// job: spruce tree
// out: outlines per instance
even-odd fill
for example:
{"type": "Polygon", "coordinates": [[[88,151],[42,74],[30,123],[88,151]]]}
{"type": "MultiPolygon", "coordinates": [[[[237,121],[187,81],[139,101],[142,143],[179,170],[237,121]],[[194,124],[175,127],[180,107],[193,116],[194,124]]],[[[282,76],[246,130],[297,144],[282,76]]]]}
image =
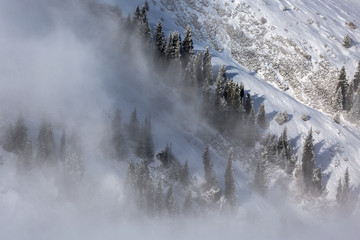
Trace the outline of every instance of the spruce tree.
{"type": "Polygon", "coordinates": [[[202,87],[203,85],[203,57],[201,52],[199,51],[196,55],[194,59],[194,72],[196,84],[198,87],[202,87]]]}
{"type": "Polygon", "coordinates": [[[315,156],[313,142],[312,132],[312,128],[311,128],[308,134],[304,143],[303,149],[302,164],[302,168],[305,185],[306,189],[310,190],[311,188],[312,182],[313,172],[315,165],[315,156]]]}
{"type": "Polygon", "coordinates": [[[150,116],[145,118],[144,131],[144,138],[145,156],[148,162],[149,161],[153,161],[154,153],[153,147],[154,149],[153,143],[152,128],[150,116]]]}
{"type": "Polygon", "coordinates": [[[336,99],[336,104],[339,104],[338,109],[343,110],[347,109],[346,108],[346,97],[347,89],[346,74],[345,67],[343,66],[340,71],[338,82],[336,89],[336,95],[337,101],[336,99]]]}
{"type": "Polygon", "coordinates": [[[349,200],[350,194],[350,179],[348,169],[347,167],[344,175],[344,182],[342,192],[342,202],[345,204],[347,204],[349,200]]]}
{"type": "Polygon", "coordinates": [[[142,21],[142,15],[140,9],[140,7],[138,6],[136,6],[133,17],[133,21],[132,21],[136,28],[137,28],[141,25],[142,21]]]}
{"type": "Polygon", "coordinates": [[[204,52],[203,65],[203,70],[204,84],[202,85],[207,85],[211,86],[213,83],[213,71],[212,67],[210,51],[209,52],[209,47],[206,47],[205,54],[204,52]]]}
{"type": "Polygon", "coordinates": [[[75,132],[73,132],[69,140],[69,147],[64,160],[64,167],[65,181],[67,181],[68,186],[72,186],[74,184],[78,183],[82,178],[84,174],[85,170],[84,157],[81,141],[79,135],[75,132]]]}
{"type": "Polygon", "coordinates": [[[263,196],[265,196],[267,192],[266,180],[265,171],[265,165],[266,163],[262,161],[258,161],[254,177],[253,188],[257,193],[263,196]]]}
{"type": "Polygon", "coordinates": [[[205,190],[207,191],[211,191],[211,194],[210,199],[213,203],[217,202],[220,197],[221,192],[220,191],[219,184],[215,173],[213,169],[213,165],[210,158],[210,154],[207,146],[203,155],[203,162],[205,178],[206,183],[205,184],[205,190]]]}
{"type": "Polygon", "coordinates": [[[40,127],[39,132],[37,146],[38,146],[37,153],[37,160],[41,163],[46,162],[50,163],[54,163],[56,159],[56,148],[53,133],[53,129],[51,123],[45,120],[43,120],[40,127]]]}
{"type": "Polygon", "coordinates": [[[148,0],[146,0],[144,4],[144,9],[147,11],[149,11],[150,7],[149,6],[148,0]]]}
{"type": "Polygon", "coordinates": [[[322,179],[322,172],[320,167],[315,169],[314,168],[313,175],[312,183],[313,187],[313,195],[316,196],[321,196],[322,192],[323,194],[322,179]]]}
{"type": "Polygon", "coordinates": [[[339,178],[338,183],[336,195],[336,200],[338,204],[342,204],[342,200],[343,192],[342,194],[343,189],[342,182],[341,183],[341,178],[339,178]]]}
{"type": "Polygon", "coordinates": [[[141,29],[142,35],[145,41],[146,42],[150,42],[152,38],[151,30],[149,24],[147,14],[146,7],[145,4],[142,8],[141,17],[142,22],[141,23],[141,29]]]}
{"type": "Polygon", "coordinates": [[[128,197],[134,197],[134,195],[137,185],[137,181],[136,170],[135,165],[133,161],[132,160],[129,164],[127,171],[126,179],[125,184],[125,189],[127,190],[127,194],[131,195],[128,197]]]}
{"type": "Polygon", "coordinates": [[[121,113],[119,109],[118,108],[115,112],[114,117],[112,121],[112,129],[111,127],[112,134],[111,138],[112,142],[112,146],[114,147],[115,153],[115,157],[117,160],[121,160],[125,157],[127,153],[125,140],[123,134],[122,122],[121,113]]]}
{"type": "Polygon", "coordinates": [[[147,161],[142,161],[139,167],[137,175],[137,186],[140,191],[140,192],[145,191],[148,185],[150,176],[148,165],[147,161]]]}
{"type": "Polygon", "coordinates": [[[260,128],[265,129],[267,127],[267,123],[266,116],[265,107],[263,103],[260,107],[257,117],[257,124],[260,128]]]}
{"type": "Polygon", "coordinates": [[[190,26],[187,26],[186,28],[186,32],[185,37],[183,41],[182,48],[182,54],[183,66],[187,66],[188,62],[189,62],[190,58],[194,53],[194,49],[193,44],[192,35],[190,26]]]}
{"type": "Polygon", "coordinates": [[[193,210],[192,207],[192,193],[190,189],[187,189],[186,193],[185,198],[183,209],[183,213],[186,217],[187,216],[191,215],[193,210]]]}
{"type": "Polygon", "coordinates": [[[157,211],[160,216],[162,212],[164,207],[163,190],[161,182],[161,179],[159,179],[156,192],[155,201],[157,207],[157,211]]]}
{"type": "Polygon", "coordinates": [[[140,131],[139,126],[139,122],[137,116],[136,108],[135,107],[131,115],[130,121],[128,127],[128,133],[129,139],[136,142],[138,140],[139,136],[140,133],[138,132],[140,131]]]}
{"type": "Polygon", "coordinates": [[[249,115],[252,109],[253,108],[252,103],[251,97],[249,93],[248,92],[246,98],[245,103],[245,107],[244,105],[245,109],[245,113],[248,115],[249,115]]]}
{"type": "Polygon", "coordinates": [[[358,61],[358,64],[356,72],[355,72],[353,81],[354,85],[354,92],[357,92],[360,81],[360,61],[358,61]]]}
{"type": "Polygon", "coordinates": [[[59,157],[61,161],[64,161],[66,154],[66,134],[65,130],[63,130],[61,138],[60,145],[59,157]]]}
{"type": "Polygon", "coordinates": [[[233,172],[232,163],[233,155],[232,148],[229,152],[228,160],[226,168],[225,177],[225,186],[224,195],[227,202],[230,206],[234,206],[236,204],[237,196],[234,179],[233,172]]]}
{"type": "Polygon", "coordinates": [[[155,209],[154,192],[155,192],[153,184],[151,178],[149,178],[148,181],[146,191],[146,212],[147,216],[152,216],[154,213],[155,209]]]}
{"type": "Polygon", "coordinates": [[[155,39],[156,47],[158,51],[158,53],[160,57],[164,57],[165,56],[166,44],[165,36],[164,35],[162,22],[159,20],[156,26],[155,35],[155,39]]]}
{"type": "Polygon", "coordinates": [[[23,154],[25,150],[28,140],[27,127],[25,126],[25,122],[22,116],[20,116],[15,125],[13,132],[13,138],[14,150],[13,148],[14,153],[19,154],[23,154]]]}
{"type": "Polygon", "coordinates": [[[12,124],[10,124],[5,131],[4,138],[2,145],[4,149],[5,150],[9,152],[14,152],[15,147],[14,136],[14,129],[12,124]]]}
{"type": "Polygon", "coordinates": [[[184,186],[188,186],[190,182],[189,172],[188,161],[186,160],[184,165],[180,170],[180,181],[184,186]]]}
{"type": "Polygon", "coordinates": [[[174,197],[173,192],[173,187],[171,184],[167,192],[166,199],[166,204],[169,216],[176,216],[178,213],[178,205],[174,197]]]}

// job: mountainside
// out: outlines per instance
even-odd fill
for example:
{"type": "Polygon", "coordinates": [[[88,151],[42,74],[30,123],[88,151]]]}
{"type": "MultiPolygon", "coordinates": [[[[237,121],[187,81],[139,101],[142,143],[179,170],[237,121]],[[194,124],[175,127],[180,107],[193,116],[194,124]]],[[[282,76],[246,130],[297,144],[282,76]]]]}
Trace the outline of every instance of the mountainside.
{"type": "Polygon", "coordinates": [[[189,1],[175,0],[157,1],[153,0],[153,12],[159,11],[153,18],[153,24],[160,15],[174,23],[170,27],[180,27],[184,29],[189,24],[192,28],[196,39],[212,46],[219,51],[229,52],[234,59],[249,70],[258,74],[261,78],[294,96],[302,102],[308,105],[328,113],[334,113],[334,101],[339,70],[343,64],[347,70],[349,82],[353,78],[360,56],[357,40],[360,36],[358,25],[360,21],[357,11],[360,3],[352,0],[339,2],[330,0],[320,1],[312,3],[304,1],[201,1],[189,1]],[[350,48],[345,48],[342,44],[344,37],[348,34],[353,41],[350,48]]]}
{"type": "Polygon", "coordinates": [[[307,3],[303,1],[232,1],[150,0],[148,11],[141,1],[91,1],[53,1],[33,0],[23,3],[8,0],[0,3],[0,73],[0,225],[1,239],[96,239],[101,238],[196,239],[243,238],[250,239],[355,239],[358,234],[360,170],[360,130],[341,116],[334,120],[334,104],[340,66],[345,65],[350,81],[360,58],[358,47],[360,17],[356,14],[360,4],[354,0],[345,0],[340,3],[329,0],[307,3]],[[165,35],[164,56],[157,52],[155,29],[161,18],[165,35]],[[187,51],[185,46],[187,24],[191,26],[194,48],[187,51]],[[212,66],[211,77],[206,77],[205,62],[209,44],[212,66]],[[341,41],[347,33],[354,41],[350,48],[343,47],[341,41]],[[261,109],[265,110],[265,122],[260,122],[261,109]],[[149,18],[151,37],[145,24],[149,18]],[[307,160],[311,173],[305,171],[307,160]],[[339,192],[339,178],[343,186],[339,192]]]}

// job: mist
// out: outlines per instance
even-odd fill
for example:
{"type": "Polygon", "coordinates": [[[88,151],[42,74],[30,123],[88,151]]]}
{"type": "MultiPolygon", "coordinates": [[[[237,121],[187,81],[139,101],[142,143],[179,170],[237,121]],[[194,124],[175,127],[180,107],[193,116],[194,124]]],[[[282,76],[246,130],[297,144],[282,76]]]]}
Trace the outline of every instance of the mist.
{"type": "MultiPolygon", "coordinates": [[[[210,212],[202,216],[179,217],[161,216],[148,217],[140,214],[129,205],[123,193],[128,163],[134,156],[129,154],[126,161],[116,161],[113,157],[103,153],[115,109],[120,109],[123,123],[127,123],[135,107],[141,124],[147,115],[152,118],[153,126],[155,154],[169,142],[174,142],[173,151],[182,164],[190,155],[193,159],[201,159],[202,152],[206,145],[198,139],[188,140],[201,124],[201,130],[212,133],[213,129],[204,122],[198,108],[198,103],[184,102],[184,97],[165,83],[173,78],[171,73],[160,73],[151,69],[160,63],[149,58],[140,42],[133,36],[127,36],[119,24],[119,13],[111,7],[108,16],[100,10],[105,5],[99,5],[94,1],[69,0],[61,1],[32,0],[24,1],[2,0],[0,4],[0,122],[1,136],[9,124],[14,123],[19,116],[24,117],[30,138],[34,140],[34,149],[41,121],[45,119],[53,124],[56,146],[60,145],[61,132],[66,131],[68,137],[74,132],[80,136],[85,168],[84,176],[78,184],[64,184],[65,176],[52,168],[33,169],[27,174],[17,171],[17,156],[1,149],[0,182],[0,233],[1,239],[157,239],[217,239],[221,238],[266,239],[335,239],[344,238],[353,239],[360,233],[356,226],[359,219],[358,209],[351,216],[344,219],[336,213],[330,212],[332,208],[327,206],[320,210],[304,210],[295,202],[283,199],[281,194],[274,194],[267,199],[243,189],[239,190],[241,204],[230,213],[226,212],[210,212]]],[[[202,168],[201,163],[190,163],[192,172],[201,183],[202,168]]],[[[222,159],[214,151],[213,160],[222,159]]],[[[221,162],[216,167],[224,167],[225,163],[221,162]]]]}

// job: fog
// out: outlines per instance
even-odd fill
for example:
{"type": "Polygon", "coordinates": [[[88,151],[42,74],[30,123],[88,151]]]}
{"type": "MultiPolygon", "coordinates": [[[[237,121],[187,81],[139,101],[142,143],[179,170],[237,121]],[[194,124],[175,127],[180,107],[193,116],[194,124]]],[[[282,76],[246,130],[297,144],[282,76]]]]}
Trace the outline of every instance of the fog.
{"type": "MultiPolygon", "coordinates": [[[[143,48],[136,38],[126,36],[119,25],[117,15],[110,11],[106,18],[91,1],[71,0],[58,1],[52,0],[1,0],[0,5],[0,122],[1,136],[8,124],[14,123],[20,115],[24,117],[29,133],[35,144],[41,121],[46,118],[53,123],[56,145],[59,146],[63,129],[70,135],[74,130],[81,136],[85,162],[85,175],[78,185],[68,186],[63,184],[64,177],[53,169],[34,169],[28,174],[18,173],[15,155],[1,150],[0,154],[3,162],[0,166],[0,239],[215,239],[325,239],[356,239],[360,231],[355,227],[359,220],[357,210],[351,217],[343,218],[332,212],[331,203],[322,210],[302,209],[295,201],[274,197],[267,200],[259,196],[246,193],[248,197],[231,213],[209,213],[204,216],[182,217],[146,217],[134,212],[124,199],[123,187],[126,175],[127,161],[118,162],[102,152],[103,141],[107,136],[115,108],[121,109],[123,122],[127,122],[134,107],[138,109],[140,122],[148,115],[154,119],[154,132],[157,136],[154,141],[157,150],[170,141],[168,132],[179,132],[185,122],[193,122],[194,126],[186,126],[191,130],[202,120],[196,110],[196,102],[190,107],[183,103],[175,91],[160,83],[171,79],[171,74],[161,74],[151,70],[155,64],[143,54],[143,48]]],[[[204,146],[196,141],[195,146],[202,151],[204,146]]],[[[195,154],[199,155],[198,151],[188,149],[195,154]]],[[[194,166],[195,172],[200,171],[198,166],[194,166]]]]}

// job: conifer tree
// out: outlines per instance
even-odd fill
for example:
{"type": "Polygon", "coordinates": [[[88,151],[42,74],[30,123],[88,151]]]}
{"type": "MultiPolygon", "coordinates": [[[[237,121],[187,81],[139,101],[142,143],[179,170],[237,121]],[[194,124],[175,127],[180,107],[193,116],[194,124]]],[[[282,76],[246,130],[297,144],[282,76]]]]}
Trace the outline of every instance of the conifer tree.
{"type": "Polygon", "coordinates": [[[302,164],[302,168],[305,185],[305,186],[309,191],[311,188],[312,182],[313,172],[315,165],[315,156],[313,142],[312,132],[312,128],[311,128],[308,134],[304,143],[303,149],[302,164]]]}
{"type": "Polygon", "coordinates": [[[148,216],[152,216],[153,215],[155,210],[154,193],[155,192],[153,184],[151,178],[149,178],[148,181],[146,191],[146,212],[148,216]]]}
{"type": "Polygon", "coordinates": [[[180,170],[180,181],[184,186],[188,186],[190,182],[189,172],[188,161],[186,160],[184,165],[180,170]]]}
{"type": "Polygon", "coordinates": [[[187,189],[183,208],[183,213],[186,217],[187,216],[191,215],[193,210],[192,207],[192,193],[190,189],[187,189]]]}
{"type": "Polygon", "coordinates": [[[141,29],[142,35],[144,39],[146,42],[150,42],[152,38],[151,30],[149,24],[147,14],[146,7],[147,6],[143,5],[141,14],[141,18],[142,22],[141,23],[141,29]]]}
{"type": "Polygon", "coordinates": [[[260,160],[257,164],[257,165],[254,177],[253,188],[256,192],[263,196],[265,196],[267,192],[266,180],[265,173],[265,162],[261,161],[260,160]]]}
{"type": "Polygon", "coordinates": [[[148,185],[150,176],[148,165],[147,161],[142,161],[139,167],[137,175],[137,186],[140,191],[141,192],[145,191],[148,185]]]}
{"type": "Polygon", "coordinates": [[[191,56],[194,54],[193,45],[192,35],[190,26],[187,26],[186,28],[186,32],[184,40],[182,46],[182,54],[183,66],[187,66],[188,63],[191,56]]]}
{"type": "Polygon", "coordinates": [[[312,183],[313,185],[313,194],[316,196],[321,196],[322,192],[323,194],[322,179],[322,172],[320,167],[315,169],[314,168],[313,175],[312,183]]]}
{"type": "Polygon", "coordinates": [[[144,131],[144,135],[145,151],[145,155],[147,160],[149,161],[153,161],[154,153],[153,147],[154,149],[153,143],[152,128],[150,116],[145,118],[144,131]]]}
{"type": "Polygon", "coordinates": [[[211,190],[212,192],[212,196],[210,196],[212,202],[216,202],[220,197],[221,192],[220,191],[219,184],[215,173],[213,169],[213,165],[210,158],[210,155],[208,147],[207,146],[203,155],[203,161],[205,177],[205,181],[206,181],[205,185],[205,189],[207,190],[211,190]]]}
{"type": "Polygon", "coordinates": [[[342,192],[343,188],[341,180],[341,178],[339,178],[338,183],[336,195],[336,200],[338,204],[342,204],[342,198],[343,194],[342,192]]]}
{"type": "Polygon", "coordinates": [[[178,213],[178,205],[174,197],[173,192],[173,187],[171,184],[167,192],[166,199],[166,205],[168,210],[168,214],[171,216],[176,216],[178,213]]]}
{"type": "Polygon", "coordinates": [[[194,72],[196,84],[198,87],[202,87],[203,85],[203,57],[201,52],[199,51],[196,55],[194,61],[194,72]]]}
{"type": "Polygon", "coordinates": [[[224,194],[225,198],[229,204],[230,206],[234,206],[236,202],[237,198],[237,194],[236,192],[232,165],[233,153],[231,148],[229,152],[228,160],[226,168],[225,177],[225,187],[224,194]]]}
{"type": "Polygon", "coordinates": [[[149,9],[149,5],[148,0],[146,0],[144,4],[144,9],[147,11],[149,11],[150,7],[149,9]]]}
{"type": "Polygon", "coordinates": [[[130,121],[128,127],[128,135],[131,141],[137,141],[139,137],[139,130],[140,132],[139,126],[139,122],[137,116],[136,108],[135,107],[131,115],[130,121]]]}
{"type": "Polygon", "coordinates": [[[336,89],[336,104],[339,104],[338,109],[343,110],[347,109],[346,108],[346,97],[347,89],[346,74],[345,67],[343,66],[340,71],[338,82],[336,89]]]}
{"type": "Polygon", "coordinates": [[[253,108],[252,103],[251,97],[249,93],[248,92],[246,97],[245,104],[244,108],[245,106],[245,111],[247,115],[249,115],[252,109],[253,108]]]}
{"type": "Polygon", "coordinates": [[[141,25],[142,21],[142,15],[140,9],[140,7],[138,6],[136,6],[133,17],[133,21],[132,21],[135,26],[135,27],[139,27],[141,25]]]}
{"type": "Polygon", "coordinates": [[[13,132],[13,138],[14,150],[13,148],[14,153],[19,154],[23,154],[25,150],[27,142],[28,142],[27,128],[25,125],[25,124],[24,120],[22,116],[20,116],[15,125],[13,132]]]}
{"type": "Polygon", "coordinates": [[[256,119],[255,112],[253,107],[251,107],[251,112],[250,110],[248,121],[246,127],[246,137],[245,142],[248,147],[253,146],[255,142],[257,134],[256,129],[256,119]]]}
{"type": "Polygon", "coordinates": [[[64,160],[64,167],[65,179],[67,182],[69,186],[70,186],[76,183],[80,180],[81,180],[83,176],[85,171],[84,156],[82,148],[82,146],[80,138],[76,132],[73,132],[69,140],[69,148],[66,154],[66,156],[64,160]]]}
{"type": "Polygon", "coordinates": [[[14,129],[12,124],[10,124],[7,128],[5,132],[3,143],[2,145],[4,149],[5,150],[9,152],[14,152],[15,147],[14,138],[14,129]]]}
{"type": "Polygon", "coordinates": [[[360,61],[358,61],[358,64],[356,72],[355,72],[353,81],[354,85],[354,92],[357,92],[360,81],[360,61]]]}
{"type": "Polygon", "coordinates": [[[350,179],[349,175],[348,168],[347,168],[344,175],[344,182],[342,192],[342,202],[345,204],[347,204],[349,200],[350,192],[350,179]]]}
{"type": "Polygon", "coordinates": [[[134,195],[137,185],[137,181],[136,170],[135,165],[133,161],[132,160],[129,164],[127,171],[126,179],[125,184],[125,189],[127,190],[127,194],[131,195],[128,197],[134,197],[134,195]]]}
{"type": "Polygon", "coordinates": [[[164,57],[165,56],[166,46],[166,42],[163,30],[163,26],[161,21],[159,20],[156,26],[155,35],[155,39],[156,47],[158,51],[158,53],[160,57],[164,57]]]}
{"type": "Polygon", "coordinates": [[[112,135],[112,142],[115,152],[115,156],[117,160],[121,160],[125,157],[127,153],[125,141],[123,134],[122,121],[121,117],[121,113],[119,109],[116,109],[114,117],[112,121],[112,129],[111,127],[112,135]]]}
{"type": "Polygon", "coordinates": [[[61,139],[60,144],[60,148],[59,157],[61,161],[64,161],[66,154],[66,134],[65,130],[63,130],[61,139]]]}
{"type": "Polygon", "coordinates": [[[44,119],[40,127],[38,138],[37,147],[38,145],[37,154],[37,160],[41,163],[46,162],[50,163],[54,163],[56,159],[56,148],[54,139],[53,134],[53,129],[51,123],[45,120],[44,119]]]}
{"type": "Polygon", "coordinates": [[[157,208],[157,211],[160,216],[162,212],[164,207],[163,190],[161,182],[161,179],[159,179],[156,192],[155,200],[157,208]]]}
{"type": "Polygon", "coordinates": [[[202,85],[207,85],[211,86],[213,83],[213,72],[212,68],[211,57],[209,49],[207,46],[204,54],[203,63],[203,70],[204,84],[202,85]]]}
{"type": "Polygon", "coordinates": [[[266,118],[265,107],[263,103],[260,107],[257,117],[257,124],[260,128],[265,129],[267,126],[267,122],[266,118]]]}

